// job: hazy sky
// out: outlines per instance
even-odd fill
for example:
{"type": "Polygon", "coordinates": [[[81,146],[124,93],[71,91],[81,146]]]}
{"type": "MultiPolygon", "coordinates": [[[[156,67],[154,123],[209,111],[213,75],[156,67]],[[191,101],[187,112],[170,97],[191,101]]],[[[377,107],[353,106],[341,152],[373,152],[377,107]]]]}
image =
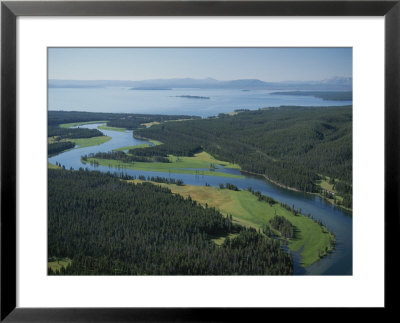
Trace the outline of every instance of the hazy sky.
{"type": "Polygon", "coordinates": [[[209,77],[221,80],[227,80],[247,78],[256,78],[264,81],[319,80],[336,76],[352,76],[352,48],[347,48],[48,48],[48,71],[50,79],[81,80],[139,80],[165,78],[205,78],[209,77]]]}

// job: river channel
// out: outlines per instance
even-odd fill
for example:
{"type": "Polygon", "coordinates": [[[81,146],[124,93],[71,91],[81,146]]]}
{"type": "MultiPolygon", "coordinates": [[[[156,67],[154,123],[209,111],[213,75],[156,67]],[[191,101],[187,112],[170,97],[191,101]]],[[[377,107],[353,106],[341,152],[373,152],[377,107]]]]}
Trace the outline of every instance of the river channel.
{"type": "MultiPolygon", "coordinates": [[[[175,173],[142,171],[130,169],[121,169],[104,166],[95,166],[82,163],[80,157],[87,154],[101,152],[107,152],[117,148],[143,144],[148,142],[133,138],[132,131],[119,132],[121,131],[100,130],[106,135],[113,138],[107,142],[97,146],[73,149],[49,158],[48,161],[53,164],[57,162],[69,169],[85,168],[105,172],[121,172],[133,176],[157,176],[184,180],[185,184],[202,186],[206,185],[217,186],[221,183],[231,183],[244,190],[250,187],[255,191],[259,191],[263,194],[301,210],[303,214],[310,214],[316,219],[320,219],[336,237],[336,248],[332,253],[306,268],[300,266],[298,254],[292,252],[294,263],[294,275],[352,275],[352,213],[333,206],[317,196],[310,194],[288,190],[268,182],[260,176],[254,176],[243,173],[235,169],[216,169],[215,172],[226,172],[244,176],[240,178],[234,178],[202,175],[202,169],[195,175],[179,174],[175,173]]],[[[86,128],[95,129],[101,124],[90,124],[79,126],[86,128]]]]}

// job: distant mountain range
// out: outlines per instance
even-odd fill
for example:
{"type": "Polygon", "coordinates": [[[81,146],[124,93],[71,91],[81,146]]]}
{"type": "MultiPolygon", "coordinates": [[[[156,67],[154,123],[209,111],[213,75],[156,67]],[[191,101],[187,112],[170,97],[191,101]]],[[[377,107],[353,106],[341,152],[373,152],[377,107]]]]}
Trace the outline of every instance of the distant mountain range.
{"type": "Polygon", "coordinates": [[[201,79],[185,78],[159,79],[136,81],[100,80],[63,80],[49,79],[48,84],[49,88],[88,88],[111,87],[129,87],[133,89],[180,88],[220,89],[263,90],[302,90],[325,91],[352,91],[352,77],[335,77],[318,81],[295,81],[273,82],[267,82],[256,79],[242,79],[226,81],[221,81],[211,78],[201,79]]]}

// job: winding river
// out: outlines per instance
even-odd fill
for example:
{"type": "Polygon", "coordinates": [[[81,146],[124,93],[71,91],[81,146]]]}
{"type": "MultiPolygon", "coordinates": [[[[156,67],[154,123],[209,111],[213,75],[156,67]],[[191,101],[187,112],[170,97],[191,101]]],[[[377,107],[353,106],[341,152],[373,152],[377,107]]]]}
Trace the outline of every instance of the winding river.
{"type": "MultiPolygon", "coordinates": [[[[63,165],[68,169],[75,169],[84,168],[106,172],[121,172],[133,176],[137,175],[168,177],[176,179],[181,179],[188,185],[206,185],[217,186],[221,183],[229,182],[244,190],[250,187],[281,202],[292,205],[297,209],[301,209],[303,214],[310,214],[316,219],[320,219],[335,236],[337,241],[335,251],[308,267],[304,268],[299,263],[300,255],[292,252],[294,263],[294,275],[352,275],[352,214],[331,205],[315,195],[288,190],[265,181],[262,177],[245,174],[235,169],[216,169],[215,172],[227,172],[244,176],[240,178],[234,178],[200,175],[193,175],[159,172],[154,172],[112,168],[105,166],[93,166],[89,164],[83,164],[79,158],[83,155],[93,153],[110,151],[114,149],[127,146],[140,145],[148,142],[133,138],[132,131],[118,132],[120,131],[100,130],[106,135],[113,138],[107,142],[97,146],[73,149],[49,158],[48,161],[53,164],[57,162],[63,165]]],[[[95,129],[102,124],[89,124],[80,127],[95,129]]]]}

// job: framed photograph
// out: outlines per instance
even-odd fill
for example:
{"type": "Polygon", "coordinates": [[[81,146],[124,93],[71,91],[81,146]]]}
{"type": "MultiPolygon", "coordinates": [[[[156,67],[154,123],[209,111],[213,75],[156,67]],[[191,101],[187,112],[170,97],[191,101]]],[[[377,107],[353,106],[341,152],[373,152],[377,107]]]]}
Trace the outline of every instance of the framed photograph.
{"type": "Polygon", "coordinates": [[[398,280],[393,273],[394,238],[398,233],[398,214],[399,33],[399,1],[143,1],[43,2],[3,1],[1,8],[2,73],[1,90],[1,319],[7,322],[28,321],[211,321],[235,321],[239,311],[249,314],[274,308],[370,308],[391,309],[395,304],[389,293],[398,280]]]}

